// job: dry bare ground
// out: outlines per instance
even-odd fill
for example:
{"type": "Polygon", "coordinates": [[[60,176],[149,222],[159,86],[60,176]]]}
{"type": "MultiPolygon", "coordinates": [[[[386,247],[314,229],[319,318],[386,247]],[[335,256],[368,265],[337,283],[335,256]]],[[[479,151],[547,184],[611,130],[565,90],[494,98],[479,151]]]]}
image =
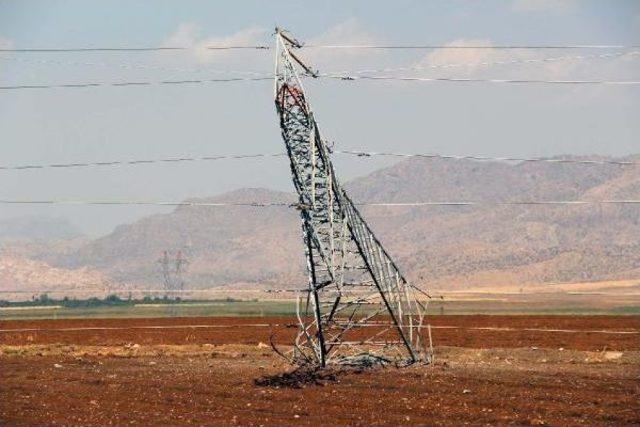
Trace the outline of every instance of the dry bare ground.
{"type": "Polygon", "coordinates": [[[243,328],[204,328],[217,325],[262,324],[285,325],[293,319],[155,319],[71,321],[0,321],[0,383],[0,419],[3,425],[338,425],[395,425],[402,424],[473,425],[500,424],[535,425],[625,425],[640,424],[640,317],[483,316],[444,316],[433,333],[437,343],[435,364],[398,369],[390,367],[367,371],[329,371],[322,374],[284,377],[278,375],[292,368],[265,345],[272,328],[281,332],[280,339],[286,343],[290,329],[283,326],[243,328]],[[144,327],[139,329],[100,329],[126,326],[144,327]],[[151,329],[170,325],[183,327],[171,329],[151,329]],[[32,331],[5,332],[22,328],[32,331]]]}

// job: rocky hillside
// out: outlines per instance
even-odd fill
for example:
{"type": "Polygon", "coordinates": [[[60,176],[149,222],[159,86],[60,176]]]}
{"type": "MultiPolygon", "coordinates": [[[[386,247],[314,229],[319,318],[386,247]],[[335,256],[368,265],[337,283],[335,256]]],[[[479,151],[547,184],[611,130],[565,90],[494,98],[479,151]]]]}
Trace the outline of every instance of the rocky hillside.
{"type": "MultiPolygon", "coordinates": [[[[438,288],[457,289],[479,285],[595,280],[640,277],[640,210],[638,206],[597,205],[545,206],[422,207],[418,208],[369,207],[362,212],[410,279],[438,288]]],[[[297,212],[289,208],[213,207],[180,207],[171,213],[151,216],[117,228],[108,236],[92,241],[69,253],[53,254],[47,260],[63,268],[94,268],[116,281],[142,284],[160,284],[159,260],[164,250],[174,255],[180,250],[190,262],[185,278],[188,287],[199,288],[233,283],[286,284],[304,283],[304,260],[297,212]]],[[[362,202],[571,200],[640,199],[640,168],[603,165],[532,163],[515,164],[415,158],[405,161],[346,184],[354,200],[362,202]]],[[[216,202],[293,201],[294,195],[262,189],[243,189],[205,200],[216,202]]]]}
{"type": "Polygon", "coordinates": [[[48,291],[54,291],[53,295],[60,296],[60,292],[67,292],[79,297],[83,296],[85,292],[97,291],[102,293],[109,283],[108,279],[104,274],[87,267],[75,269],[58,268],[41,261],[32,260],[22,256],[0,253],[0,288],[3,292],[0,299],[22,298],[28,298],[33,294],[38,294],[48,291]]]}

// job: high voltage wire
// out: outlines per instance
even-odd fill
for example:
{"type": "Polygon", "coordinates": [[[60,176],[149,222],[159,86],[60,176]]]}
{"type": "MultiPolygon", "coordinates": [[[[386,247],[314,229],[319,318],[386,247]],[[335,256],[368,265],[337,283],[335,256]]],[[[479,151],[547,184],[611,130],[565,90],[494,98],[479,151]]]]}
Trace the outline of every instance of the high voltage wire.
{"type": "Polygon", "coordinates": [[[640,204],[640,200],[628,199],[630,200],[608,200],[586,201],[574,201],[570,200],[550,201],[524,201],[502,202],[478,201],[480,202],[466,201],[429,202],[405,202],[391,203],[387,202],[375,203],[355,203],[356,205],[363,206],[392,207],[409,207],[432,206],[509,206],[532,205],[595,205],[618,204],[626,204],[631,205],[640,204]]]}
{"type": "MultiPolygon", "coordinates": [[[[530,58],[494,61],[422,65],[392,68],[355,70],[347,70],[321,74],[317,77],[331,78],[345,80],[370,79],[416,81],[478,82],[503,83],[545,83],[568,84],[638,84],[632,81],[617,81],[587,80],[583,81],[561,80],[535,80],[519,79],[515,80],[487,79],[426,78],[395,76],[350,76],[370,73],[409,71],[431,69],[444,69],[460,67],[472,67],[485,66],[540,63],[567,60],[603,59],[640,54],[640,51],[600,54],[580,55],[540,58],[530,58]]],[[[184,79],[178,80],[148,81],[79,83],[40,85],[24,85],[0,86],[1,90],[22,89],[82,88],[111,86],[113,87],[188,84],[269,80],[275,75],[254,71],[238,70],[218,70],[203,68],[196,69],[180,68],[142,64],[128,64],[124,63],[116,64],[38,59],[29,59],[13,57],[0,58],[0,59],[47,64],[93,66],[108,67],[112,65],[125,69],[141,69],[158,70],[174,72],[204,72],[241,74],[255,77],[249,78],[184,79]]],[[[239,49],[250,48],[246,47],[210,47],[210,49],[239,49]]],[[[159,48],[163,50],[179,50],[184,48],[159,48]]],[[[488,48],[488,46],[477,46],[472,48],[488,48]]],[[[465,46],[453,46],[452,48],[465,48],[465,46]]]]}
{"type": "MultiPolygon", "coordinates": [[[[500,61],[420,65],[409,67],[347,71],[322,74],[316,77],[346,80],[388,80],[442,82],[477,82],[500,83],[532,83],[565,84],[639,84],[634,81],[578,80],[569,80],[485,79],[431,78],[392,76],[374,76],[360,75],[366,73],[371,73],[459,67],[470,66],[481,66],[504,65],[519,63],[530,63],[569,60],[598,59],[640,54],[639,50],[632,52],[620,52],[609,54],[569,56],[546,58],[519,59],[500,61]]],[[[183,69],[172,69],[168,67],[139,64],[116,64],[116,66],[128,69],[153,69],[169,71],[188,71],[222,73],[226,72],[249,75],[254,77],[240,77],[205,79],[191,79],[148,81],[110,82],[90,82],[59,84],[48,84],[0,86],[0,90],[70,88],[113,87],[164,85],[218,83],[230,82],[271,80],[274,75],[250,71],[224,70],[213,70],[201,69],[195,70],[183,69]]],[[[72,62],[45,60],[37,60],[35,62],[76,65],[91,65],[110,66],[106,63],[84,62],[72,62]]],[[[22,58],[3,58],[22,61],[22,58]]]]}
{"type": "MultiPolygon", "coordinates": [[[[346,74],[341,73],[333,74],[320,74],[312,77],[348,81],[355,81],[368,80],[377,81],[390,80],[412,82],[476,83],[539,84],[572,85],[639,85],[640,81],[636,80],[556,80],[534,79],[495,79],[473,78],[433,77],[409,77],[388,75],[384,76],[364,75],[355,73],[346,74]]],[[[236,77],[205,79],[191,79],[144,81],[110,82],[88,82],[53,84],[28,84],[0,86],[0,90],[39,89],[61,89],[107,87],[124,87],[141,86],[199,84],[245,82],[266,81],[275,78],[270,73],[253,77],[236,77]]],[[[312,76],[304,76],[310,78],[312,76]]]]}
{"type": "MultiPolygon", "coordinates": [[[[345,74],[350,73],[354,74],[388,72],[433,69],[443,69],[461,67],[472,67],[501,65],[524,64],[540,63],[571,60],[604,59],[636,55],[640,54],[640,51],[633,51],[629,52],[622,52],[599,54],[562,56],[539,58],[521,58],[506,60],[458,63],[417,65],[409,67],[405,67],[374,69],[334,71],[328,74],[345,74]]],[[[237,70],[218,70],[207,68],[199,68],[195,69],[170,67],[146,64],[112,63],[89,61],[84,62],[46,59],[39,59],[20,57],[0,57],[0,60],[8,60],[26,63],[48,64],[59,65],[82,66],[116,67],[129,70],[133,69],[156,70],[174,72],[201,72],[224,73],[241,74],[265,76],[265,74],[257,71],[237,70]]]]}
{"type": "Polygon", "coordinates": [[[144,159],[117,161],[106,161],[78,163],[42,164],[38,165],[34,164],[27,165],[5,166],[0,166],[0,170],[18,170],[41,169],[75,168],[88,167],[95,167],[125,165],[140,165],[147,164],[170,163],[206,161],[211,161],[227,159],[246,159],[276,157],[282,157],[286,155],[285,153],[274,153],[270,154],[248,154],[226,155],[191,157],[173,157],[158,159],[144,159]]]}
{"type": "MultiPolygon", "coordinates": [[[[189,157],[172,157],[156,159],[142,159],[115,161],[80,162],[66,163],[10,165],[0,166],[0,170],[19,170],[75,168],[136,165],[190,162],[225,160],[240,160],[266,158],[284,157],[287,153],[260,153],[258,154],[243,154],[189,157]]],[[[356,156],[362,158],[368,158],[377,156],[384,157],[419,158],[458,160],[493,161],[528,162],[537,162],[567,164],[605,165],[630,166],[640,166],[640,162],[632,161],[597,159],[536,158],[518,157],[465,156],[432,154],[416,154],[392,152],[377,152],[353,150],[333,150],[335,154],[356,156]]]]}
{"type": "Polygon", "coordinates": [[[184,51],[201,49],[210,50],[270,50],[271,46],[261,45],[227,45],[223,46],[208,46],[198,47],[186,46],[164,47],[83,47],[61,48],[8,48],[0,49],[0,53],[4,52],[9,53],[60,53],[83,52],[143,52],[164,51],[168,52],[177,51],[184,51]]]}
{"type": "MultiPolygon", "coordinates": [[[[190,294],[199,293],[214,293],[223,292],[227,293],[236,292],[261,292],[266,293],[297,292],[306,291],[309,289],[301,288],[283,288],[258,290],[252,289],[234,289],[224,288],[202,289],[171,289],[120,289],[107,287],[112,283],[80,283],[84,286],[95,286],[94,288],[84,289],[74,289],[62,290],[50,289],[28,290],[4,290],[0,289],[0,294],[21,294],[44,293],[58,293],[63,292],[68,294],[79,293],[87,293],[100,291],[106,293],[116,293],[120,294],[129,293],[140,293],[144,292],[153,293],[170,293],[175,294],[186,293],[190,294]]],[[[113,285],[118,287],[118,284],[113,285]]]]}
{"type": "Polygon", "coordinates": [[[409,67],[403,67],[376,69],[372,69],[356,70],[352,71],[348,70],[326,73],[332,75],[358,74],[388,72],[425,70],[428,69],[444,69],[460,67],[488,67],[498,65],[529,64],[561,61],[568,60],[606,59],[619,57],[640,55],[640,51],[632,51],[630,52],[621,52],[605,54],[578,55],[538,58],[523,58],[504,60],[459,63],[437,64],[431,64],[417,65],[409,67]]]}
{"type": "Polygon", "coordinates": [[[373,81],[394,81],[417,82],[439,82],[462,83],[490,83],[523,84],[546,84],[569,85],[639,85],[640,81],[623,81],[601,80],[555,80],[533,79],[495,79],[473,78],[438,78],[416,77],[388,76],[358,75],[342,75],[322,74],[317,77],[335,79],[345,81],[372,80],[373,81]]]}
{"type": "MultiPolygon", "coordinates": [[[[46,205],[81,205],[114,206],[132,205],[145,206],[200,207],[281,207],[301,209],[307,208],[299,203],[271,202],[246,202],[242,203],[212,202],[204,202],[145,200],[57,200],[53,199],[45,200],[5,200],[0,200],[0,204],[15,205],[31,204],[46,205]]],[[[540,201],[536,200],[495,202],[491,201],[450,201],[428,202],[369,202],[353,203],[357,206],[380,207],[420,207],[443,206],[530,206],[561,205],[640,205],[640,199],[629,199],[625,200],[560,200],[540,201]]]]}
{"type": "MultiPolygon", "coordinates": [[[[363,75],[329,74],[320,74],[313,78],[324,78],[345,81],[361,81],[365,80],[380,81],[444,82],[453,83],[489,83],[512,84],[544,84],[567,85],[640,85],[640,81],[590,80],[555,80],[533,79],[494,79],[472,78],[437,78],[363,75]]],[[[0,90],[43,89],[114,87],[123,87],[167,85],[199,84],[220,83],[265,81],[274,79],[272,75],[265,75],[261,77],[242,77],[202,79],[161,80],[157,81],[100,82],[86,82],[59,84],[49,84],[17,85],[0,86],[0,90]]]]}
{"type": "Polygon", "coordinates": [[[323,45],[305,44],[301,46],[302,49],[309,48],[344,49],[408,49],[415,49],[419,50],[426,49],[480,49],[519,50],[524,50],[533,49],[537,50],[550,49],[628,49],[639,48],[640,45],[494,45],[496,46],[488,45],[417,45],[348,45],[323,45]]]}
{"type": "Polygon", "coordinates": [[[294,207],[295,203],[271,202],[251,202],[229,203],[223,202],[219,203],[213,202],[166,201],[154,200],[62,200],[0,200],[0,204],[41,204],[64,205],[130,205],[153,206],[172,206],[176,207],[180,206],[205,207],[294,207]]]}
{"type": "Polygon", "coordinates": [[[73,88],[111,87],[125,87],[142,86],[165,85],[200,84],[240,82],[273,80],[271,76],[263,77],[245,77],[225,78],[203,79],[159,80],[161,81],[140,81],[118,82],[99,82],[93,83],[89,82],[79,83],[58,84],[36,85],[26,85],[0,86],[0,90],[38,89],[73,88]]]}
{"type": "MultiPolygon", "coordinates": [[[[300,47],[302,49],[379,49],[383,50],[394,49],[425,50],[432,49],[498,49],[502,50],[557,49],[626,49],[639,48],[640,45],[543,45],[453,45],[419,44],[379,45],[345,45],[307,44],[300,47]]],[[[195,47],[190,46],[156,47],[80,47],[58,48],[6,48],[0,49],[0,53],[60,53],[83,52],[148,52],[159,51],[170,52],[192,50],[271,50],[273,46],[265,45],[212,45],[195,47]]]]}
{"type": "Polygon", "coordinates": [[[336,150],[335,153],[353,155],[361,157],[381,156],[394,157],[421,158],[430,158],[460,160],[491,161],[533,162],[576,164],[594,164],[605,165],[609,164],[623,166],[640,166],[640,162],[634,161],[629,161],[598,159],[574,159],[556,158],[514,157],[467,156],[448,155],[434,154],[417,154],[390,152],[372,152],[348,150],[336,150]]]}

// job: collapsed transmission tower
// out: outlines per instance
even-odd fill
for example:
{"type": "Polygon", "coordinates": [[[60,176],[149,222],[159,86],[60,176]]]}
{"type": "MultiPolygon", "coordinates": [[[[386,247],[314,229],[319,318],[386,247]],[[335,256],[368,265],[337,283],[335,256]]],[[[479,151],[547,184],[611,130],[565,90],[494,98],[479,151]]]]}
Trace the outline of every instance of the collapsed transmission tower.
{"type": "Polygon", "coordinates": [[[308,274],[308,287],[305,299],[298,299],[298,316],[300,327],[292,351],[292,360],[296,363],[323,367],[328,364],[411,363],[431,360],[422,336],[425,305],[416,298],[415,288],[408,283],[363,218],[337,179],[330,157],[330,150],[322,137],[302,86],[299,70],[305,75],[317,76],[316,72],[302,62],[292,51],[302,45],[283,30],[276,29],[275,100],[281,131],[290,161],[293,182],[299,197],[297,205],[300,211],[308,274]]]}

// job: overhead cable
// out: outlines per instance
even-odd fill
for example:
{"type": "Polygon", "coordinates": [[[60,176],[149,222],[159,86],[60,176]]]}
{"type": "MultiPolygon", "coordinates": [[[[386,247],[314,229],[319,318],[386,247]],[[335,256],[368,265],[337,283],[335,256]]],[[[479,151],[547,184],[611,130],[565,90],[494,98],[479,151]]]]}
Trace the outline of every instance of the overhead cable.
{"type": "MultiPolygon", "coordinates": [[[[175,201],[149,200],[80,200],[48,199],[18,199],[14,200],[2,199],[0,204],[15,205],[31,204],[44,205],[97,205],[101,206],[116,205],[122,205],[192,207],[283,207],[301,209],[307,209],[304,205],[297,203],[275,202],[239,202],[235,203],[225,202],[175,201]]],[[[379,207],[418,207],[441,206],[515,206],[544,205],[640,205],[640,199],[628,199],[626,200],[558,200],[540,201],[536,200],[514,201],[448,201],[426,202],[367,202],[353,203],[358,206],[379,207]]]]}
{"type": "Polygon", "coordinates": [[[74,88],[109,87],[123,87],[142,86],[165,85],[199,84],[220,83],[273,80],[272,76],[265,76],[263,77],[241,77],[225,78],[203,79],[170,80],[150,81],[109,82],[99,82],[93,83],[89,82],[61,84],[14,85],[6,86],[0,86],[0,90],[36,89],[74,88]]]}
{"type": "Polygon", "coordinates": [[[392,207],[408,207],[431,206],[509,206],[532,205],[595,205],[618,204],[630,204],[628,205],[640,204],[640,200],[631,199],[627,200],[602,200],[590,201],[574,200],[528,201],[510,201],[501,202],[479,201],[457,201],[435,202],[399,202],[395,203],[391,202],[371,203],[356,203],[356,205],[363,206],[392,207]]]}
{"type": "Polygon", "coordinates": [[[78,293],[83,294],[97,292],[120,294],[131,293],[141,293],[145,292],[152,293],[166,293],[177,294],[184,293],[192,294],[196,293],[235,292],[260,292],[269,293],[292,292],[305,291],[309,289],[301,288],[292,289],[288,288],[266,289],[261,290],[249,289],[238,289],[221,287],[219,288],[195,289],[169,289],[163,288],[159,289],[133,288],[109,288],[110,283],[81,283],[86,289],[65,289],[59,290],[55,289],[15,290],[0,289],[0,294],[11,294],[62,293],[69,294],[78,293]],[[88,286],[96,286],[91,288],[88,286]]]}
{"type": "MultiPolygon", "coordinates": [[[[363,80],[382,81],[432,82],[473,83],[525,84],[587,85],[640,85],[640,81],[591,80],[550,80],[528,79],[492,79],[470,78],[439,78],[365,75],[333,74],[320,74],[312,78],[324,78],[345,81],[359,81],[363,80]]],[[[198,84],[239,82],[270,81],[274,78],[271,74],[260,77],[239,77],[227,78],[170,80],[150,81],[106,82],[88,82],[57,84],[10,85],[0,86],[0,90],[41,89],[112,87],[129,87],[140,86],[198,84]]]]}
{"type": "MultiPolygon", "coordinates": [[[[640,161],[634,161],[599,159],[548,158],[522,157],[500,157],[432,154],[419,154],[392,152],[381,152],[354,150],[333,150],[335,154],[355,156],[362,158],[379,157],[419,158],[457,160],[492,161],[523,162],[536,162],[566,164],[640,166],[640,161]]],[[[143,159],[63,163],[41,164],[0,165],[0,170],[19,170],[76,168],[137,165],[171,163],[192,162],[226,160],[237,160],[267,158],[285,157],[287,153],[259,153],[257,154],[242,154],[187,157],[183,156],[154,159],[143,159]]]]}
{"type": "Polygon", "coordinates": [[[8,166],[0,166],[0,170],[15,170],[44,169],[95,167],[125,165],[137,165],[146,164],[169,163],[206,161],[211,161],[229,159],[247,159],[273,157],[283,157],[286,153],[265,153],[263,154],[248,154],[226,155],[191,157],[172,157],[157,159],[145,159],[114,161],[82,162],[47,164],[31,164],[8,166]]]}
{"type": "MultiPolygon", "coordinates": [[[[379,49],[383,50],[394,49],[424,50],[435,49],[496,49],[503,50],[579,49],[626,49],[639,48],[640,45],[632,44],[628,45],[612,44],[577,45],[456,45],[446,44],[442,45],[434,44],[406,44],[388,45],[380,44],[376,45],[354,44],[347,45],[325,44],[303,44],[300,49],[379,49]]],[[[219,45],[197,46],[172,46],[120,47],[73,47],[51,48],[0,48],[0,53],[61,53],[84,52],[148,52],[159,51],[170,52],[190,50],[271,50],[273,46],[256,44],[257,45],[219,45]]]]}
{"type": "Polygon", "coordinates": [[[421,158],[431,158],[459,160],[492,161],[529,162],[559,163],[574,164],[591,164],[608,165],[606,164],[625,166],[640,166],[640,161],[634,161],[613,160],[601,159],[582,159],[560,158],[517,157],[501,157],[457,155],[427,154],[418,154],[391,152],[373,152],[349,150],[335,150],[334,153],[342,154],[355,155],[361,157],[383,156],[394,157],[421,158]]]}
{"type": "Polygon", "coordinates": [[[303,44],[300,48],[347,49],[383,49],[381,50],[392,49],[426,50],[433,49],[490,49],[507,50],[526,50],[533,49],[537,50],[550,49],[627,49],[640,48],[640,45],[630,44],[632,45],[610,45],[606,44],[598,45],[456,45],[448,44],[442,45],[428,44],[424,45],[416,44],[412,45],[408,44],[388,45],[366,45],[362,44],[344,45],[303,44]]]}
{"type": "Polygon", "coordinates": [[[145,200],[27,200],[0,200],[0,204],[37,204],[60,205],[130,205],[153,206],[189,206],[212,207],[292,207],[293,203],[275,202],[240,202],[236,203],[222,202],[201,202],[179,201],[145,200]]]}
{"type": "Polygon", "coordinates": [[[346,70],[326,73],[336,75],[376,73],[406,71],[412,71],[432,69],[445,69],[463,67],[489,67],[499,65],[529,64],[555,62],[569,60],[605,59],[629,56],[635,56],[640,55],[640,51],[631,51],[629,52],[620,52],[601,54],[579,55],[561,56],[538,58],[521,58],[490,61],[436,64],[422,63],[408,67],[402,67],[375,69],[352,70],[346,70]]]}
{"type": "Polygon", "coordinates": [[[463,83],[487,83],[510,84],[544,84],[567,85],[640,85],[640,81],[635,80],[631,81],[603,80],[556,80],[534,79],[496,79],[474,78],[446,78],[424,77],[382,76],[367,75],[329,74],[321,74],[317,77],[324,78],[335,79],[345,81],[371,80],[374,81],[394,81],[417,82],[440,82],[463,83]]]}
{"type": "MultiPolygon", "coordinates": [[[[640,55],[640,51],[626,51],[620,52],[597,54],[561,56],[538,58],[518,58],[514,59],[490,61],[436,64],[418,64],[413,66],[376,69],[348,70],[336,71],[326,73],[335,75],[356,74],[424,70],[431,69],[444,69],[464,67],[487,67],[503,65],[544,63],[571,60],[605,59],[640,55]]],[[[181,68],[139,63],[113,63],[90,61],[73,61],[54,59],[47,59],[28,57],[4,57],[0,56],[0,60],[10,60],[24,63],[28,63],[76,66],[96,66],[105,68],[116,67],[128,70],[154,70],[171,72],[212,73],[221,74],[225,73],[266,77],[275,77],[262,72],[245,70],[232,70],[212,69],[207,67],[195,68],[181,68]]]]}
{"type": "Polygon", "coordinates": [[[263,45],[212,45],[208,46],[169,46],[165,47],[161,46],[155,47],[81,47],[59,48],[4,48],[0,49],[0,53],[4,52],[9,53],[60,53],[83,52],[145,52],[162,51],[169,52],[174,51],[197,50],[270,50],[271,46],[263,45]]]}

